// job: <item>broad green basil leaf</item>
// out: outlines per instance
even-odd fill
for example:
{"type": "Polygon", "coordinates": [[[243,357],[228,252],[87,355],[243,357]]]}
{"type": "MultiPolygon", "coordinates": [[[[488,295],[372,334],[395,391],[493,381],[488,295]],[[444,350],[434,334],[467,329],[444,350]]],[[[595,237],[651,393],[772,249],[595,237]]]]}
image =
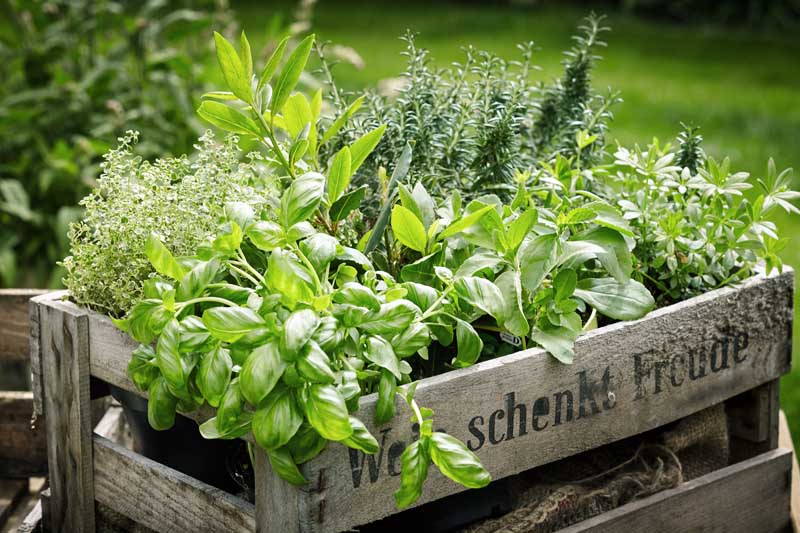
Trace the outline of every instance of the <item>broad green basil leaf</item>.
{"type": "Polygon", "coordinates": [[[384,335],[393,334],[401,331],[407,327],[416,318],[420,315],[420,311],[418,307],[408,300],[404,299],[399,299],[388,303],[382,304],[378,312],[371,312],[358,327],[364,332],[379,335],[384,335]]]}
{"type": "Polygon", "coordinates": [[[401,357],[407,357],[417,352],[418,350],[427,346],[431,343],[431,332],[427,325],[421,322],[414,322],[403,331],[392,338],[391,343],[396,356],[401,357]]]}
{"type": "Polygon", "coordinates": [[[254,220],[256,216],[255,211],[249,204],[242,202],[227,202],[225,205],[225,214],[228,221],[236,222],[242,230],[247,229],[254,220]]]}
{"type": "Polygon", "coordinates": [[[319,317],[315,312],[309,309],[303,309],[291,313],[284,323],[283,328],[282,356],[289,361],[295,360],[300,349],[304,347],[311,337],[319,324],[319,317]]]}
{"type": "Polygon", "coordinates": [[[333,302],[364,307],[372,311],[380,311],[381,305],[380,301],[373,291],[358,283],[352,282],[348,282],[343,285],[341,289],[334,293],[333,298],[333,302]]]}
{"type": "Polygon", "coordinates": [[[362,325],[367,316],[373,314],[366,308],[349,304],[334,304],[332,312],[333,314],[338,320],[344,328],[356,327],[362,325]]]}
{"type": "Polygon", "coordinates": [[[158,278],[153,278],[146,280],[143,284],[143,294],[146,299],[155,299],[168,300],[170,297],[170,292],[174,299],[175,290],[173,285],[158,278]]]}
{"type": "Polygon", "coordinates": [[[392,348],[391,344],[381,337],[372,336],[368,336],[365,343],[365,348],[363,353],[364,357],[376,365],[389,371],[399,380],[402,376],[399,367],[399,361],[392,348]]]}
{"type": "Polygon", "coordinates": [[[489,484],[491,480],[491,476],[481,463],[477,456],[473,453],[459,440],[445,433],[435,432],[430,436],[430,451],[432,460],[444,475],[457,483],[469,488],[481,488],[489,484]]]}
{"type": "Polygon", "coordinates": [[[306,484],[307,482],[298,468],[292,456],[287,447],[280,448],[266,451],[272,469],[283,479],[292,485],[301,486],[306,484]]]}
{"type": "Polygon", "coordinates": [[[349,420],[354,432],[349,437],[341,442],[351,448],[357,449],[371,455],[377,453],[380,448],[378,443],[374,436],[370,433],[364,424],[356,417],[350,416],[349,420]]]}
{"type": "Polygon", "coordinates": [[[211,101],[203,101],[197,111],[197,113],[201,118],[225,131],[245,135],[250,135],[260,138],[262,135],[259,126],[251,119],[235,108],[219,102],[211,101]]]}
{"type": "Polygon", "coordinates": [[[341,343],[344,339],[344,332],[339,326],[338,320],[332,316],[326,316],[321,319],[319,325],[311,338],[326,352],[333,352],[341,343]]]}
{"type": "Polygon", "coordinates": [[[254,293],[253,289],[232,284],[227,283],[217,286],[208,288],[208,295],[223,298],[229,300],[234,303],[241,305],[245,304],[249,300],[250,295],[254,293]]]}
{"type": "Polygon", "coordinates": [[[428,324],[437,341],[443,346],[449,346],[453,342],[454,336],[454,326],[449,324],[441,323],[437,324],[428,324]]]}
{"type": "Polygon", "coordinates": [[[276,387],[259,405],[253,416],[252,423],[252,432],[257,443],[263,448],[267,450],[278,448],[285,445],[296,433],[303,421],[303,416],[289,388],[281,387],[276,387]]]}
{"type": "Polygon", "coordinates": [[[311,425],[321,436],[328,440],[341,441],[351,436],[354,428],[350,425],[348,411],[344,400],[336,388],[332,385],[325,385],[313,384],[308,389],[308,395],[305,407],[306,418],[311,425]]]}
{"type": "Polygon", "coordinates": [[[378,399],[374,416],[375,424],[381,425],[391,420],[395,414],[395,397],[397,385],[395,377],[388,370],[382,370],[380,377],[378,391],[378,399]]]}
{"type": "Polygon", "coordinates": [[[608,228],[601,227],[584,232],[576,236],[576,240],[565,243],[565,247],[575,242],[588,242],[597,246],[601,249],[596,251],[596,256],[608,273],[612,275],[618,282],[623,283],[630,278],[632,271],[632,259],[625,239],[619,232],[608,228]]]}
{"type": "Polygon", "coordinates": [[[127,371],[128,376],[138,389],[142,391],[147,391],[151,384],[160,374],[159,369],[155,361],[155,353],[151,347],[147,345],[140,345],[133,351],[131,359],[128,364],[127,371]]]}
{"type": "Polygon", "coordinates": [[[385,124],[382,125],[366,134],[357,140],[350,146],[351,160],[350,173],[355,174],[362,164],[379,143],[386,128],[385,124]]]}
{"type": "Polygon", "coordinates": [[[544,329],[536,329],[531,334],[531,339],[542,347],[549,353],[562,363],[567,364],[572,364],[574,357],[574,342],[577,337],[577,333],[569,328],[563,327],[552,327],[544,329]]]}
{"type": "Polygon", "coordinates": [[[597,214],[594,223],[617,231],[630,237],[635,236],[627,220],[619,213],[617,209],[606,203],[597,201],[586,204],[586,207],[594,210],[597,214]]]}
{"type": "Polygon", "coordinates": [[[314,172],[309,172],[295,179],[283,195],[281,199],[281,220],[285,228],[289,228],[299,222],[305,221],[317,210],[324,195],[325,179],[321,174],[314,172]]]}
{"type": "Polygon", "coordinates": [[[282,39],[275,49],[265,65],[265,66],[260,75],[257,87],[257,91],[261,91],[264,86],[269,83],[276,70],[285,51],[290,36],[287,36],[282,39]]]}
{"type": "Polygon", "coordinates": [[[414,282],[430,286],[436,282],[436,278],[434,274],[434,266],[439,263],[441,256],[441,249],[402,267],[400,276],[403,281],[408,282],[414,282]]]}
{"type": "Polygon", "coordinates": [[[411,192],[405,184],[399,182],[397,189],[399,198],[402,206],[412,212],[417,219],[422,222],[423,218],[419,207],[411,192]]]}
{"type": "Polygon", "coordinates": [[[185,273],[185,270],[164,245],[155,233],[151,233],[148,237],[145,244],[145,252],[148,259],[154,268],[158,273],[175,280],[180,280],[185,273]]]}
{"type": "Polygon", "coordinates": [[[222,396],[218,406],[216,420],[217,418],[217,426],[221,433],[225,434],[231,432],[243,413],[244,399],[241,392],[239,379],[233,379],[222,396]]]}
{"type": "Polygon", "coordinates": [[[185,301],[200,296],[208,285],[213,282],[220,269],[220,262],[216,259],[199,263],[183,276],[178,287],[177,296],[180,301],[185,301]]]}
{"type": "Polygon", "coordinates": [[[288,229],[286,233],[286,240],[292,243],[313,235],[317,233],[312,224],[307,221],[302,221],[295,224],[288,229]]]}
{"type": "MultiPolygon", "coordinates": [[[[305,95],[300,92],[297,92],[289,97],[283,107],[283,118],[291,137],[297,139],[293,148],[304,141],[306,146],[302,149],[303,153],[307,149],[314,153],[316,150],[316,120],[312,112],[311,107],[305,95]]],[[[290,160],[294,159],[290,155],[290,160]]]]}
{"type": "Polygon", "coordinates": [[[211,406],[217,407],[230,381],[233,364],[228,350],[218,344],[214,349],[202,355],[196,378],[196,383],[200,391],[211,406]]]}
{"type": "Polygon", "coordinates": [[[351,212],[359,207],[365,195],[367,188],[366,184],[338,198],[331,206],[329,210],[330,219],[334,222],[338,222],[344,220],[351,212]]]}
{"type": "Polygon", "coordinates": [[[127,331],[134,339],[143,344],[149,344],[154,340],[157,335],[161,333],[166,324],[173,318],[174,313],[165,308],[161,300],[149,299],[138,301],[133,308],[125,320],[127,324],[127,331]]]}
{"type": "Polygon", "coordinates": [[[232,44],[219,33],[214,32],[215,43],[218,62],[227,86],[238,98],[247,103],[252,102],[252,95],[251,82],[247,67],[241,62],[241,57],[236,51],[232,44]]]}
{"type": "Polygon", "coordinates": [[[264,320],[254,311],[246,307],[215,307],[204,311],[202,319],[204,324],[213,337],[226,342],[235,342],[246,334],[257,329],[265,326],[264,320]]]}
{"type": "Polygon", "coordinates": [[[600,313],[610,318],[618,320],[632,320],[640,318],[654,308],[655,304],[653,297],[644,285],[634,280],[629,280],[625,283],[620,283],[612,278],[592,278],[579,281],[574,295],[595,308],[600,313]]]}
{"type": "Polygon", "coordinates": [[[293,437],[285,447],[290,451],[292,457],[297,464],[302,464],[314,458],[324,449],[327,444],[327,440],[322,437],[311,425],[304,421],[293,437]]]}
{"type": "Polygon", "coordinates": [[[314,40],[314,35],[311,35],[302,40],[289,56],[275,84],[270,105],[270,110],[272,115],[277,114],[284,106],[288,98],[298,82],[307,62],[314,40]]]}
{"type": "Polygon", "coordinates": [[[242,230],[236,222],[232,221],[230,223],[230,232],[221,234],[216,237],[213,242],[212,245],[213,250],[220,252],[228,256],[232,255],[240,248],[243,238],[242,230]]]}
{"type": "Polygon", "coordinates": [[[322,273],[324,270],[337,255],[337,247],[339,247],[339,243],[337,239],[329,235],[322,233],[315,233],[300,243],[301,250],[314,267],[316,271],[322,273]]]}
{"type": "Polygon", "coordinates": [[[410,282],[406,282],[401,285],[407,291],[406,298],[413,303],[423,311],[428,310],[433,304],[439,296],[438,292],[433,287],[420,283],[410,282]]]}
{"type": "Polygon", "coordinates": [[[259,220],[250,225],[246,232],[247,236],[254,245],[261,250],[268,252],[285,244],[285,234],[283,228],[275,222],[259,220]]]}
{"type": "Polygon", "coordinates": [[[458,368],[462,368],[470,366],[478,360],[483,349],[483,343],[480,337],[470,324],[460,319],[456,319],[456,325],[457,355],[452,364],[458,368]]]}
{"type": "Polygon", "coordinates": [[[357,373],[354,371],[343,371],[341,374],[341,383],[337,387],[340,393],[347,403],[349,408],[352,407],[348,404],[352,400],[356,400],[356,405],[361,392],[361,387],[359,383],[357,373]]]}
{"type": "Polygon", "coordinates": [[[349,147],[345,146],[336,154],[330,168],[327,181],[329,202],[333,203],[340,198],[343,193],[347,190],[352,175],[351,170],[351,155],[349,147]]]}
{"type": "Polygon", "coordinates": [[[164,328],[158,340],[156,352],[156,361],[163,377],[169,386],[172,393],[180,398],[189,398],[188,378],[191,368],[181,356],[179,349],[180,339],[180,323],[174,318],[164,328]]]}
{"type": "Polygon", "coordinates": [[[430,441],[430,437],[425,437],[411,443],[404,451],[401,457],[401,486],[399,490],[394,493],[396,504],[398,509],[402,509],[412,504],[418,500],[422,493],[423,486],[427,476],[430,463],[430,456],[429,451],[430,441]]]}
{"type": "Polygon", "coordinates": [[[504,319],[502,326],[514,335],[521,336],[527,335],[530,330],[530,326],[525,314],[522,306],[523,302],[521,279],[520,272],[513,270],[507,270],[495,279],[495,284],[504,296],[505,308],[503,313],[504,319]]]}
{"type": "Polygon", "coordinates": [[[296,362],[296,368],[300,375],[310,382],[317,383],[330,384],[335,382],[336,377],[331,368],[331,363],[326,353],[321,349],[317,343],[313,341],[309,341],[306,345],[304,350],[296,362]]]}
{"type": "Polygon", "coordinates": [[[413,198],[418,208],[421,215],[421,219],[426,228],[429,228],[434,221],[435,217],[435,204],[433,199],[420,180],[414,186],[412,193],[413,198]]]}
{"type": "Polygon", "coordinates": [[[455,273],[455,277],[459,277],[472,276],[481,271],[487,269],[491,270],[493,274],[496,268],[505,262],[503,258],[493,251],[481,251],[467,258],[458,268],[455,273]]]}
{"type": "Polygon", "coordinates": [[[171,428],[174,424],[176,414],[177,400],[170,392],[166,380],[160,376],[151,383],[148,393],[148,420],[151,427],[157,430],[165,430],[171,428]]]}
{"type": "Polygon", "coordinates": [[[266,275],[267,286],[274,292],[282,295],[282,300],[291,307],[300,302],[310,303],[314,295],[308,274],[292,259],[279,248],[272,250],[269,260],[266,275]]]}
{"type": "Polygon", "coordinates": [[[533,294],[538,290],[541,283],[556,264],[557,238],[556,234],[546,234],[537,236],[523,242],[517,253],[517,261],[520,266],[521,280],[522,286],[533,294]]]}
{"type": "Polygon", "coordinates": [[[504,297],[495,284],[490,281],[483,278],[468,276],[459,278],[455,282],[454,287],[459,297],[472,305],[502,322],[505,305],[504,297]]]}
{"type": "Polygon", "coordinates": [[[397,240],[405,246],[420,253],[424,253],[427,243],[427,237],[424,225],[414,213],[401,205],[397,205],[392,209],[391,221],[391,225],[394,236],[397,240]]]}
{"type": "Polygon", "coordinates": [[[566,269],[560,271],[555,277],[553,281],[553,286],[555,290],[555,298],[556,302],[560,302],[572,296],[577,284],[577,276],[574,270],[566,269]]]}
{"type": "Polygon", "coordinates": [[[360,251],[351,247],[343,246],[341,252],[337,254],[335,259],[339,261],[352,263],[357,265],[368,271],[374,270],[374,267],[367,257],[360,251]]]}
{"type": "Polygon", "coordinates": [[[239,382],[241,393],[250,404],[256,406],[269,394],[278,382],[287,366],[287,364],[281,356],[278,343],[274,341],[257,348],[252,352],[243,365],[239,375],[239,382]]]}
{"type": "Polygon", "coordinates": [[[506,234],[506,238],[509,249],[513,251],[517,249],[536,223],[538,219],[538,212],[534,209],[529,209],[518,216],[510,225],[506,234]]]}
{"type": "Polygon", "coordinates": [[[441,240],[456,234],[472,226],[478,222],[489,212],[495,209],[495,205],[486,205],[477,210],[466,215],[459,219],[454,221],[450,224],[440,233],[439,238],[441,240]]]}
{"type": "Polygon", "coordinates": [[[235,420],[233,424],[225,431],[220,428],[219,417],[213,417],[199,426],[200,433],[206,439],[222,439],[229,440],[244,437],[251,429],[252,414],[248,413],[244,413],[239,419],[235,420]]]}

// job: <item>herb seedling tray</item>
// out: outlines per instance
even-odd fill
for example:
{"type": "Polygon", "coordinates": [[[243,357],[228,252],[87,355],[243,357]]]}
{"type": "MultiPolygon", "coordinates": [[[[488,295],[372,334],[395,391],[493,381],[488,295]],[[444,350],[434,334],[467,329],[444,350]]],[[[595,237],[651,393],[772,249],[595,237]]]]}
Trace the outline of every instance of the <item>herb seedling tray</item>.
{"type": "MultiPolygon", "coordinates": [[[[473,449],[495,480],[653,429],[736,396],[751,397],[734,410],[730,432],[751,449],[742,456],[751,458],[721,476],[754,476],[752,467],[783,473],[785,456],[771,450],[777,447],[777,379],[790,369],[793,308],[793,272],[788,268],[781,274],[755,276],[735,287],[724,288],[655,311],[638,321],[608,325],[578,338],[574,365],[562,365],[540,349],[527,350],[420,381],[416,394],[420,402],[436,411],[436,427],[464,440],[473,449]]],[[[396,419],[380,427],[368,426],[382,446],[374,458],[334,444],[301,468],[309,484],[299,488],[289,485],[271,471],[264,452],[255,453],[256,501],[255,506],[146,459],[92,433],[87,414],[91,380],[99,380],[136,392],[125,371],[135,343],[103,316],[74,306],[60,294],[37,297],[31,311],[39,336],[32,339],[35,362],[44,372],[41,390],[49,437],[53,524],[61,531],[93,531],[95,499],[153,529],[164,531],[199,529],[206,531],[255,530],[266,532],[344,531],[396,513],[393,493],[399,486],[399,460],[403,449],[416,435],[407,406],[398,398],[396,419]]],[[[418,506],[466,490],[432,469],[418,506]]],[[[364,421],[372,420],[376,397],[363,397],[358,415],[364,421]]],[[[211,415],[202,411],[186,414],[200,422],[211,415]]],[[[682,518],[679,512],[668,517],[673,525],[682,518]]],[[[757,491],[755,480],[742,486],[757,491]]],[[[730,486],[707,480],[711,487],[730,486]]],[[[646,506],[632,512],[648,513],[646,506]]]]}

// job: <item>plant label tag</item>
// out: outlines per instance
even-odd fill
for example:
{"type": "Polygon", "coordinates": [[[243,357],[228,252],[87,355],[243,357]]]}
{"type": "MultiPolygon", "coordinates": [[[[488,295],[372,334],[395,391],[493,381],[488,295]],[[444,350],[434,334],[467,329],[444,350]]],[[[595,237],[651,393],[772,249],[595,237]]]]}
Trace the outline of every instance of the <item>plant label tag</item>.
{"type": "Polygon", "coordinates": [[[522,345],[522,341],[521,338],[510,333],[505,331],[500,332],[500,339],[505,342],[513,346],[518,347],[522,345]]]}

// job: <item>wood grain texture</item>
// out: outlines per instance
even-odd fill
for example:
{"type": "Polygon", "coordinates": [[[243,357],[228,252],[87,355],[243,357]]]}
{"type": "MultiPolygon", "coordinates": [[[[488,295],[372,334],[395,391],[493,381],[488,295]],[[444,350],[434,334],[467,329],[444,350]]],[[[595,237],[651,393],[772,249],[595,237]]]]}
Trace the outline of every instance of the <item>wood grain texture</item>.
{"type": "Polygon", "coordinates": [[[208,532],[253,531],[255,527],[255,509],[252,504],[135,453],[102,437],[95,435],[94,440],[94,475],[97,501],[149,528],[161,532],[203,531],[208,532]]]}
{"type": "Polygon", "coordinates": [[[94,531],[94,485],[92,477],[91,414],[89,382],[88,318],[85,312],[63,302],[54,300],[45,302],[40,309],[40,349],[43,372],[43,409],[46,414],[45,425],[47,431],[49,476],[51,492],[49,514],[51,530],[57,532],[94,531]]]}
{"type": "Polygon", "coordinates": [[[31,420],[33,413],[33,392],[6,392],[0,391],[0,478],[25,478],[46,475],[47,471],[47,457],[46,434],[44,428],[39,425],[33,429],[31,425],[31,420]]]}
{"type": "Polygon", "coordinates": [[[781,411],[779,417],[779,447],[792,451],[791,495],[790,497],[791,519],[795,531],[800,531],[800,468],[798,465],[797,455],[795,451],[787,420],[783,411],[781,411]]]}
{"type": "Polygon", "coordinates": [[[29,338],[29,328],[28,303],[31,298],[42,294],[47,291],[35,289],[0,289],[0,359],[9,358],[28,360],[29,338]]]}
{"type": "Polygon", "coordinates": [[[650,533],[672,533],[676,531],[694,531],[734,533],[778,533],[791,531],[789,504],[791,461],[791,451],[783,449],[777,449],[688,482],[678,487],[626,505],[563,530],[562,533],[609,533],[646,531],[650,533]]]}
{"type": "MultiPolygon", "coordinates": [[[[528,350],[421,381],[415,394],[419,404],[435,410],[434,427],[452,434],[470,444],[495,480],[664,425],[781,376],[790,369],[793,272],[767,277],[755,276],[735,289],[726,288],[653,312],[639,321],[609,325],[586,334],[577,340],[574,365],[561,365],[540,349],[528,350]]],[[[292,531],[338,531],[365,524],[396,512],[392,494],[399,488],[399,457],[405,446],[416,438],[409,409],[397,398],[397,415],[391,423],[377,428],[372,423],[376,396],[363,397],[358,414],[382,445],[376,457],[368,457],[333,443],[319,456],[302,467],[309,484],[287,503],[274,498],[258,501],[267,517],[286,505],[298,505],[312,519],[291,524],[292,531]]],[[[465,490],[431,468],[420,504],[465,490]]]]}
{"type": "Polygon", "coordinates": [[[41,324],[40,315],[42,307],[49,301],[56,301],[66,295],[66,291],[46,293],[32,298],[28,301],[29,331],[29,349],[31,380],[31,387],[34,397],[34,412],[36,416],[41,416],[44,414],[43,391],[44,380],[41,356],[41,324]]]}

